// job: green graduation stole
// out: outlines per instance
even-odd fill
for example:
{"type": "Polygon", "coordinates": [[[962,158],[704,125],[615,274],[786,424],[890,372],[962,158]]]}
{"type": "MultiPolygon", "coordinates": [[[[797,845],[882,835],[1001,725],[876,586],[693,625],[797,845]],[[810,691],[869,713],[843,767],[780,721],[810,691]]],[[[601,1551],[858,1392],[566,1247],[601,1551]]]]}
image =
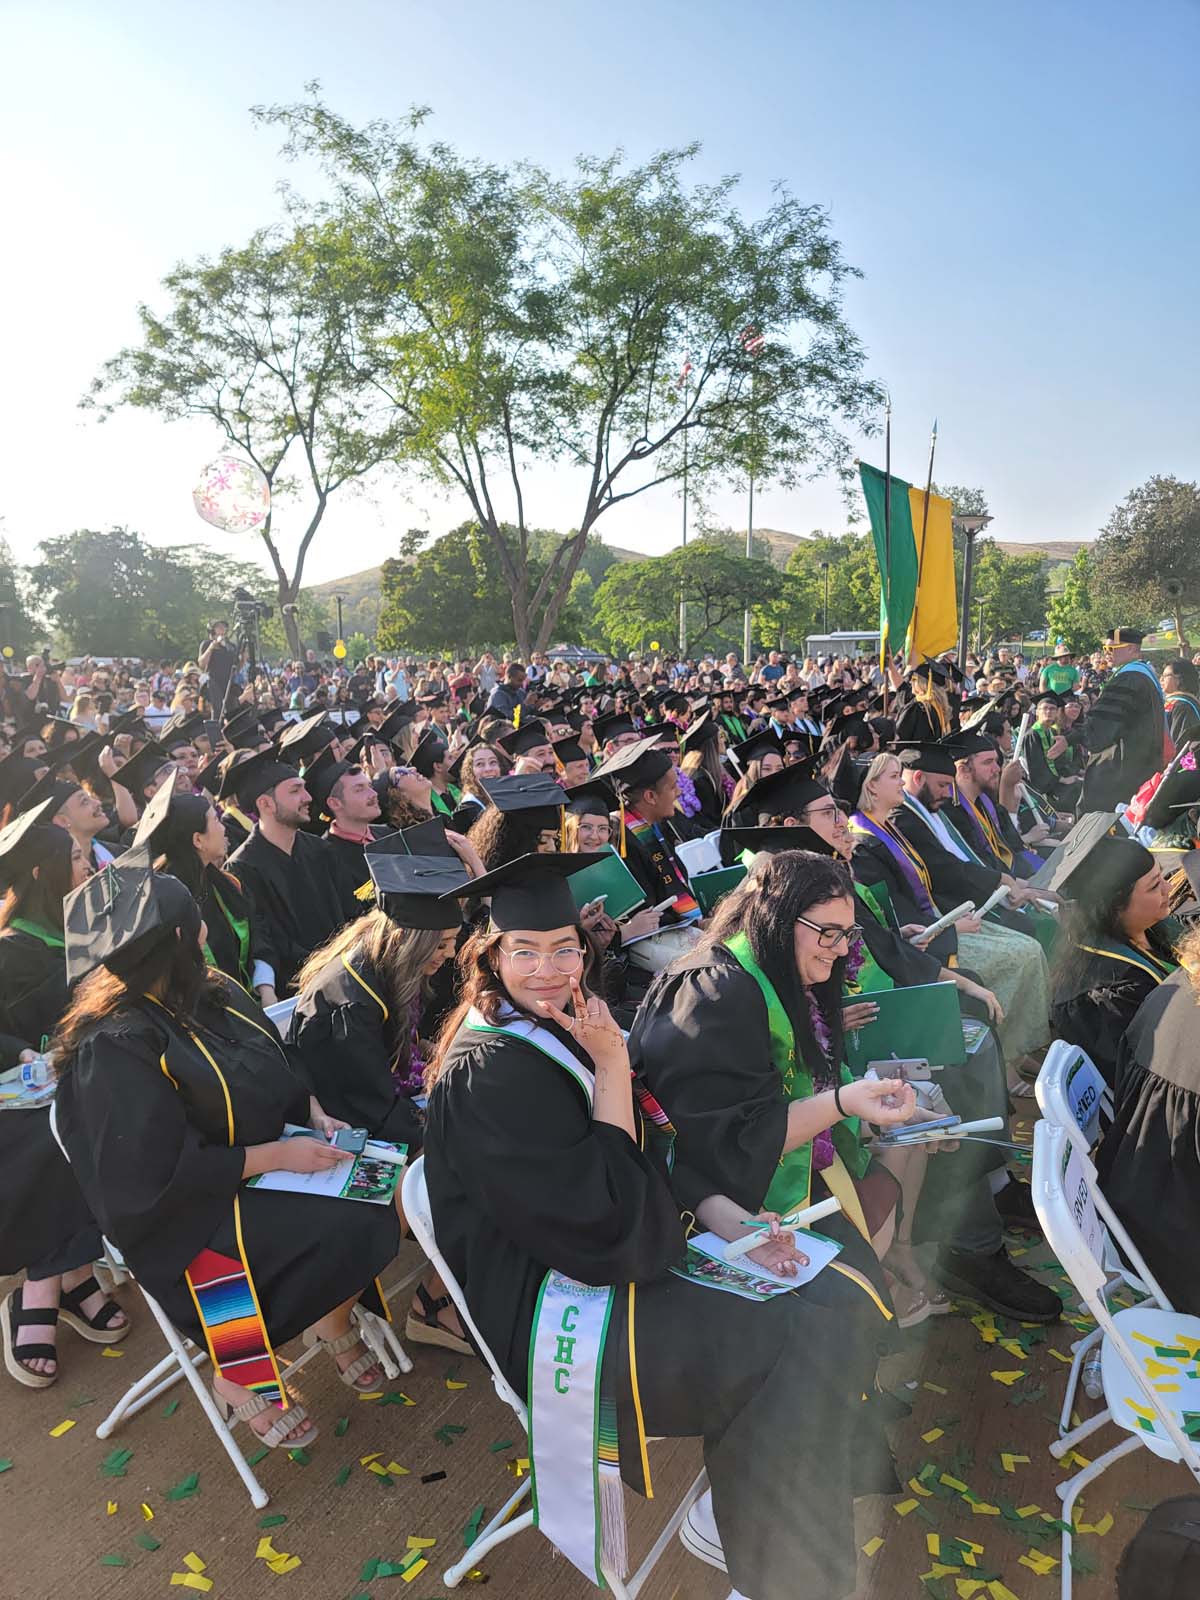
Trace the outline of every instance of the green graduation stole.
{"type": "Polygon", "coordinates": [[[1137,967],[1153,979],[1156,985],[1161,984],[1168,975],[1177,969],[1176,964],[1127,945],[1101,939],[1096,946],[1080,945],[1081,950],[1137,967]]]}
{"type": "MultiPolygon", "coordinates": [[[[252,974],[250,959],[250,931],[248,919],[239,918],[234,915],[214,886],[213,894],[218,906],[234,934],[237,942],[239,971],[236,975],[244,987],[249,988],[252,974]]],[[[204,948],[205,957],[209,966],[217,966],[211,951],[206,941],[204,948]]]]}
{"type": "MultiPolygon", "coordinates": [[[[874,960],[864,942],[862,952],[864,961],[852,983],[847,985],[848,992],[867,993],[895,988],[894,981],[874,960]]],[[[856,897],[865,905],[868,914],[872,916],[885,927],[889,926],[886,916],[871,891],[870,887],[854,883],[856,897]]],[[[884,895],[887,887],[881,885],[884,895]]]]}
{"type": "Polygon", "coordinates": [[[51,949],[65,949],[65,941],[63,937],[44,927],[21,917],[11,919],[9,927],[15,930],[23,932],[38,940],[51,949]]]}
{"type": "MultiPolygon", "coordinates": [[[[763,996],[768,1016],[771,1062],[779,1073],[789,1102],[811,1098],[814,1092],[813,1077],[796,1053],[794,1031],[775,989],[754,958],[747,936],[740,931],[725,941],[725,946],[743,969],[755,980],[763,996]]],[[[808,1142],[782,1155],[763,1202],[763,1208],[785,1215],[811,1204],[812,1146],[808,1142]]],[[[852,1177],[863,1177],[869,1163],[869,1152],[860,1144],[858,1118],[844,1118],[831,1128],[834,1148],[852,1177]]],[[[845,1085],[855,1081],[845,1064],[838,1062],[839,1081],[845,1085]]]]}
{"type": "Polygon", "coordinates": [[[432,804],[434,811],[448,817],[453,815],[461,799],[461,791],[451,784],[447,784],[447,792],[454,804],[448,804],[437,791],[431,789],[430,794],[432,804]]]}

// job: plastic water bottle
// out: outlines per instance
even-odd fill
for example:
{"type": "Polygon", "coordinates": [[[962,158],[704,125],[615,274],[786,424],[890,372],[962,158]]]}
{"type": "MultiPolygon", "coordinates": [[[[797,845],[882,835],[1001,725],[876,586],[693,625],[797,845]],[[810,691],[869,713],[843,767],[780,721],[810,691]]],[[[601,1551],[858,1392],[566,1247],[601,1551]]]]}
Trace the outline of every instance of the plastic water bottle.
{"type": "Polygon", "coordinates": [[[0,1090],[11,1092],[23,1090],[27,1092],[40,1090],[53,1081],[53,1069],[48,1059],[44,1056],[35,1056],[32,1060],[21,1062],[12,1068],[0,1073],[0,1090]]]}
{"type": "Polygon", "coordinates": [[[1102,1398],[1104,1393],[1101,1368],[1102,1364],[1101,1349],[1097,1347],[1088,1353],[1082,1367],[1081,1378],[1083,1387],[1089,1399],[1098,1400],[1102,1398]]]}

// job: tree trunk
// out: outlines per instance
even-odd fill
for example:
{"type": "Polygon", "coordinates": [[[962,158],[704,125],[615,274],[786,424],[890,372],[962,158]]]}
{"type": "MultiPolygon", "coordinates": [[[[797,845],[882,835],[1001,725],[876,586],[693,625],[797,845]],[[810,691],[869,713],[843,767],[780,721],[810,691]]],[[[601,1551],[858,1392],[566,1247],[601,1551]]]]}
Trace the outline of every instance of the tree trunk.
{"type": "Polygon", "coordinates": [[[1190,648],[1187,638],[1184,631],[1182,616],[1180,613],[1176,613],[1173,618],[1175,625],[1175,629],[1179,643],[1179,651],[1181,656],[1187,654],[1190,648]]]}
{"type": "Polygon", "coordinates": [[[279,598],[281,610],[281,618],[288,647],[296,661],[303,661],[303,644],[300,636],[297,611],[285,608],[295,607],[297,591],[294,586],[286,586],[280,583],[279,598]]]}

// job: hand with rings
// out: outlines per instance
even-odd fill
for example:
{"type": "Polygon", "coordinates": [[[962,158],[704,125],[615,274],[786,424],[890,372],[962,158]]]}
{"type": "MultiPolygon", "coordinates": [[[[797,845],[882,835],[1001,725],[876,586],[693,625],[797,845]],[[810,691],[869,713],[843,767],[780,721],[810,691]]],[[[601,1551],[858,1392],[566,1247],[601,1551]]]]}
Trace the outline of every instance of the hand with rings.
{"type": "Polygon", "coordinates": [[[538,1002],[540,1010],[576,1038],[598,1066],[627,1065],[628,1058],[624,1037],[605,1003],[595,995],[585,997],[578,979],[573,979],[571,985],[571,999],[573,1014],[569,1015],[547,1001],[538,1002]]]}

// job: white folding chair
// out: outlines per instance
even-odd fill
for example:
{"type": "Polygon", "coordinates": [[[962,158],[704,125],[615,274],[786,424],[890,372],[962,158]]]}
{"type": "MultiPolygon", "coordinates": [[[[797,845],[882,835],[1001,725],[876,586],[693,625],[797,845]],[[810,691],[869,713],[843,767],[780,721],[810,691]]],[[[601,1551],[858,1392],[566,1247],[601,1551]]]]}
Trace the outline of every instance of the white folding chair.
{"type": "MultiPolygon", "coordinates": [[[[1053,1125],[1066,1127],[1090,1149],[1095,1147],[1102,1129],[1102,1118],[1111,1123],[1114,1109],[1111,1090],[1089,1056],[1079,1047],[1060,1040],[1051,1043],[1035,1083],[1036,1098],[1043,1116],[1053,1125]]],[[[1099,1343],[1102,1334],[1098,1330],[1072,1343],[1073,1359],[1063,1400],[1059,1426],[1060,1436],[1068,1432],[1084,1363],[1090,1351],[1099,1343]]],[[[1150,1291],[1125,1265],[1109,1240],[1106,1249],[1107,1280],[1104,1293],[1107,1299],[1126,1287],[1142,1297],[1150,1291]]]]}
{"type": "MultiPolygon", "coordinates": [[[[182,1379],[187,1379],[207,1418],[247,1490],[255,1508],[267,1506],[270,1498],[246,1460],[233,1436],[233,1424],[222,1419],[210,1389],[199,1372],[209,1356],[176,1328],[157,1299],[132,1275],[117,1246],[104,1237],[105,1260],[121,1277],[134,1282],[168,1345],[168,1354],[126,1390],[96,1429],[97,1438],[108,1438],[123,1421],[139,1413],[182,1379]]],[[[392,1380],[413,1367],[389,1322],[362,1307],[354,1307],[352,1318],[360,1328],[364,1342],[392,1380]]],[[[314,1346],[304,1350],[296,1360],[280,1370],[284,1383],[318,1353],[314,1346]]],[[[58,1131],[55,1104],[50,1107],[50,1130],[69,1163],[69,1156],[58,1131]]]]}
{"type": "Polygon", "coordinates": [[[721,866],[720,851],[720,831],[716,830],[696,839],[685,841],[676,846],[676,855],[683,865],[688,878],[709,870],[715,870],[721,866]]]}
{"type": "MultiPolygon", "coordinates": [[[[1041,1119],[1034,1129],[1033,1200],[1046,1238],[1097,1324],[1102,1344],[1101,1372],[1106,1408],[1050,1445],[1050,1454],[1059,1459],[1110,1421],[1130,1435],[1056,1488],[1063,1503],[1062,1520],[1070,1530],[1076,1500],[1083,1489],[1102,1474],[1111,1463],[1142,1446],[1162,1458],[1183,1463],[1200,1484],[1200,1452],[1185,1431],[1185,1412],[1200,1413],[1200,1317],[1177,1313],[1101,1193],[1084,1140],[1073,1129],[1041,1119]],[[1106,1246],[1115,1242],[1132,1262],[1149,1295],[1146,1303],[1114,1312],[1107,1302],[1106,1246]]],[[[1062,1600],[1071,1600],[1071,1531],[1062,1532],[1062,1600]]]]}
{"type": "MultiPolygon", "coordinates": [[[[420,1157],[405,1171],[402,1196],[405,1214],[417,1240],[436,1269],[490,1371],[497,1395],[510,1407],[528,1435],[528,1415],[525,1403],[510,1386],[474,1321],[462,1290],[437,1246],[424,1170],[424,1157],[420,1157]]],[[[442,1581],[446,1588],[455,1589],[488,1552],[533,1525],[533,1509],[511,1516],[533,1487],[527,1476],[479,1534],[462,1558],[444,1572],[442,1581]]],[[[615,1600],[635,1600],[682,1524],[690,1508],[707,1487],[707,1473],[701,1470],[636,1572],[626,1579],[602,1566],[603,1576],[615,1600]]]]}
{"type": "Polygon", "coordinates": [[[265,1014],[275,1025],[281,1037],[286,1038],[292,1014],[296,1007],[299,996],[293,996],[265,1008],[265,1014]]]}

